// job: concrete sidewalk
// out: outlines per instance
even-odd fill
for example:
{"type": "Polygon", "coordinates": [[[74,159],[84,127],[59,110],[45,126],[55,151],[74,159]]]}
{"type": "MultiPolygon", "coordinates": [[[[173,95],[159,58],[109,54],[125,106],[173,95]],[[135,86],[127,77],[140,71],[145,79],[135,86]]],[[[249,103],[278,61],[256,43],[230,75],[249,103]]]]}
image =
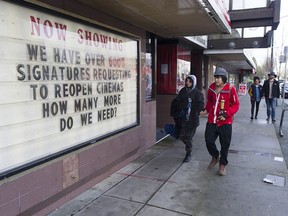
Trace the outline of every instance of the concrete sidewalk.
{"type": "Polygon", "coordinates": [[[207,118],[201,118],[201,123],[195,135],[192,159],[189,163],[182,163],[185,154],[184,145],[179,141],[169,137],[147,150],[144,155],[74,199],[48,215],[51,216],[67,215],[86,216],[130,216],[134,215],[141,216],[180,216],[185,215],[198,216],[285,216],[288,211],[288,189],[286,182],[288,174],[286,164],[282,161],[283,157],[273,124],[266,122],[265,101],[261,102],[258,120],[250,121],[250,104],[248,96],[240,96],[241,107],[234,119],[232,141],[228,158],[227,175],[223,177],[217,175],[218,166],[211,170],[206,169],[211,159],[206,149],[204,138],[204,131],[207,118]],[[267,183],[262,180],[267,177],[273,182],[267,183]]]}

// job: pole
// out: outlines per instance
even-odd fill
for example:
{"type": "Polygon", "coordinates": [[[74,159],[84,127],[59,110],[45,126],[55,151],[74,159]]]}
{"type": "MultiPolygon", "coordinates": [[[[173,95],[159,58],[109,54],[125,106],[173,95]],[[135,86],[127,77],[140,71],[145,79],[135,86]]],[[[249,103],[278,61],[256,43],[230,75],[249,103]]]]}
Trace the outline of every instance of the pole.
{"type": "Polygon", "coordinates": [[[283,90],[282,94],[284,92],[282,99],[283,99],[282,104],[282,110],[284,110],[284,107],[285,93],[286,77],[287,60],[288,56],[288,46],[285,46],[284,49],[284,57],[285,63],[284,78],[283,90]]]}
{"type": "Polygon", "coordinates": [[[274,30],[272,30],[271,39],[271,71],[275,71],[273,70],[274,66],[274,64],[273,57],[274,59],[273,53],[274,55],[274,30]]]}
{"type": "Polygon", "coordinates": [[[285,66],[284,77],[284,81],[282,95],[282,111],[280,123],[279,128],[279,133],[280,137],[283,137],[282,125],[283,123],[285,110],[286,112],[288,109],[286,108],[285,107],[285,93],[286,77],[287,62],[288,54],[288,46],[285,46],[284,48],[284,52],[285,66]]]}
{"type": "Polygon", "coordinates": [[[285,62],[285,67],[284,76],[284,80],[282,94],[282,112],[284,110],[285,100],[284,102],[285,98],[285,91],[286,79],[286,75],[287,61],[287,56],[286,55],[284,56],[285,62]]]}
{"type": "Polygon", "coordinates": [[[282,93],[282,110],[280,122],[279,129],[279,136],[282,137],[283,137],[282,125],[283,123],[285,111],[288,109],[285,109],[285,91],[286,75],[286,71],[287,61],[287,57],[286,55],[284,56],[285,62],[285,66],[284,77],[284,81],[282,93]]]}

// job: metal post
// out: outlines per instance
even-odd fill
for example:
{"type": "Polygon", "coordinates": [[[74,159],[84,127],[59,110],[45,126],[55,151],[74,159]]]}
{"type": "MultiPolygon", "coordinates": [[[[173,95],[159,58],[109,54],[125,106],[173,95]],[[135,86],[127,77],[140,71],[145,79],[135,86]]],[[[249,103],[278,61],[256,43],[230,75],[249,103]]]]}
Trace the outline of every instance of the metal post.
{"type": "Polygon", "coordinates": [[[272,29],[271,42],[271,71],[274,71],[274,54],[273,56],[274,52],[274,32],[272,29]]]}
{"type": "MultiPolygon", "coordinates": [[[[280,58],[280,67],[281,69],[281,64],[284,63],[285,63],[284,73],[283,78],[284,76],[283,80],[284,78],[283,84],[280,90],[282,90],[281,94],[282,100],[282,111],[284,108],[284,96],[286,96],[282,93],[284,93],[285,85],[286,68],[286,57],[285,55],[281,55],[280,58]]],[[[280,74],[281,70],[279,70],[279,72],[280,74]]]]}
{"type": "Polygon", "coordinates": [[[286,107],[285,109],[285,93],[286,77],[287,62],[288,54],[288,46],[285,46],[284,48],[284,52],[285,66],[284,77],[284,81],[282,95],[282,111],[280,123],[279,128],[279,133],[280,137],[283,137],[282,124],[283,124],[284,114],[286,110],[288,110],[286,107]]]}
{"type": "Polygon", "coordinates": [[[285,98],[285,91],[286,79],[286,75],[287,61],[287,56],[285,56],[284,60],[285,58],[285,62],[284,77],[283,89],[282,94],[282,110],[284,110],[285,98]]]}

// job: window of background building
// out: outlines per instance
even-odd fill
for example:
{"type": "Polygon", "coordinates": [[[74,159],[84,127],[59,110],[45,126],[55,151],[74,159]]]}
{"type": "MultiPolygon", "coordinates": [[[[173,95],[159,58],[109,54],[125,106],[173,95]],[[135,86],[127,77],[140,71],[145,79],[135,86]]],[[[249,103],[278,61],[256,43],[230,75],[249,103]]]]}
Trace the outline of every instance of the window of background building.
{"type": "Polygon", "coordinates": [[[235,74],[229,74],[229,82],[231,85],[235,85],[235,81],[236,77],[235,74]]]}
{"type": "Polygon", "coordinates": [[[191,75],[191,55],[190,50],[182,48],[181,46],[178,46],[177,61],[177,85],[176,92],[178,93],[185,85],[185,79],[190,73],[191,75]]]}
{"type": "Polygon", "coordinates": [[[243,28],[243,36],[244,38],[259,37],[264,37],[267,32],[267,31],[271,30],[271,28],[263,27],[255,27],[253,28],[243,28]]]}
{"type": "Polygon", "coordinates": [[[155,99],[155,40],[156,40],[154,35],[148,32],[146,34],[146,46],[145,61],[143,66],[143,70],[145,82],[145,95],[146,101],[150,101],[155,99]]]}
{"type": "Polygon", "coordinates": [[[177,94],[185,85],[185,79],[190,73],[191,64],[190,61],[183,60],[181,59],[177,59],[177,94]]]}
{"type": "Polygon", "coordinates": [[[268,1],[266,0],[233,0],[232,7],[233,11],[234,10],[249,9],[262,7],[266,7],[268,1]]]}

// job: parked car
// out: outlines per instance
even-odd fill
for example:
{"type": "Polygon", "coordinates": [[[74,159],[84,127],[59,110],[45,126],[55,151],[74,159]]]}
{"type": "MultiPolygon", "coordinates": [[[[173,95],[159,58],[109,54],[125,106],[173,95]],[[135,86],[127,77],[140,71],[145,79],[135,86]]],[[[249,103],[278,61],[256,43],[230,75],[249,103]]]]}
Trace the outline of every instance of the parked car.
{"type": "Polygon", "coordinates": [[[288,83],[285,84],[285,89],[283,93],[284,85],[282,85],[280,92],[280,93],[283,98],[284,93],[285,94],[284,98],[287,99],[288,99],[288,83]]]}
{"type": "Polygon", "coordinates": [[[279,83],[280,94],[282,97],[282,92],[284,83],[279,83]]]}

